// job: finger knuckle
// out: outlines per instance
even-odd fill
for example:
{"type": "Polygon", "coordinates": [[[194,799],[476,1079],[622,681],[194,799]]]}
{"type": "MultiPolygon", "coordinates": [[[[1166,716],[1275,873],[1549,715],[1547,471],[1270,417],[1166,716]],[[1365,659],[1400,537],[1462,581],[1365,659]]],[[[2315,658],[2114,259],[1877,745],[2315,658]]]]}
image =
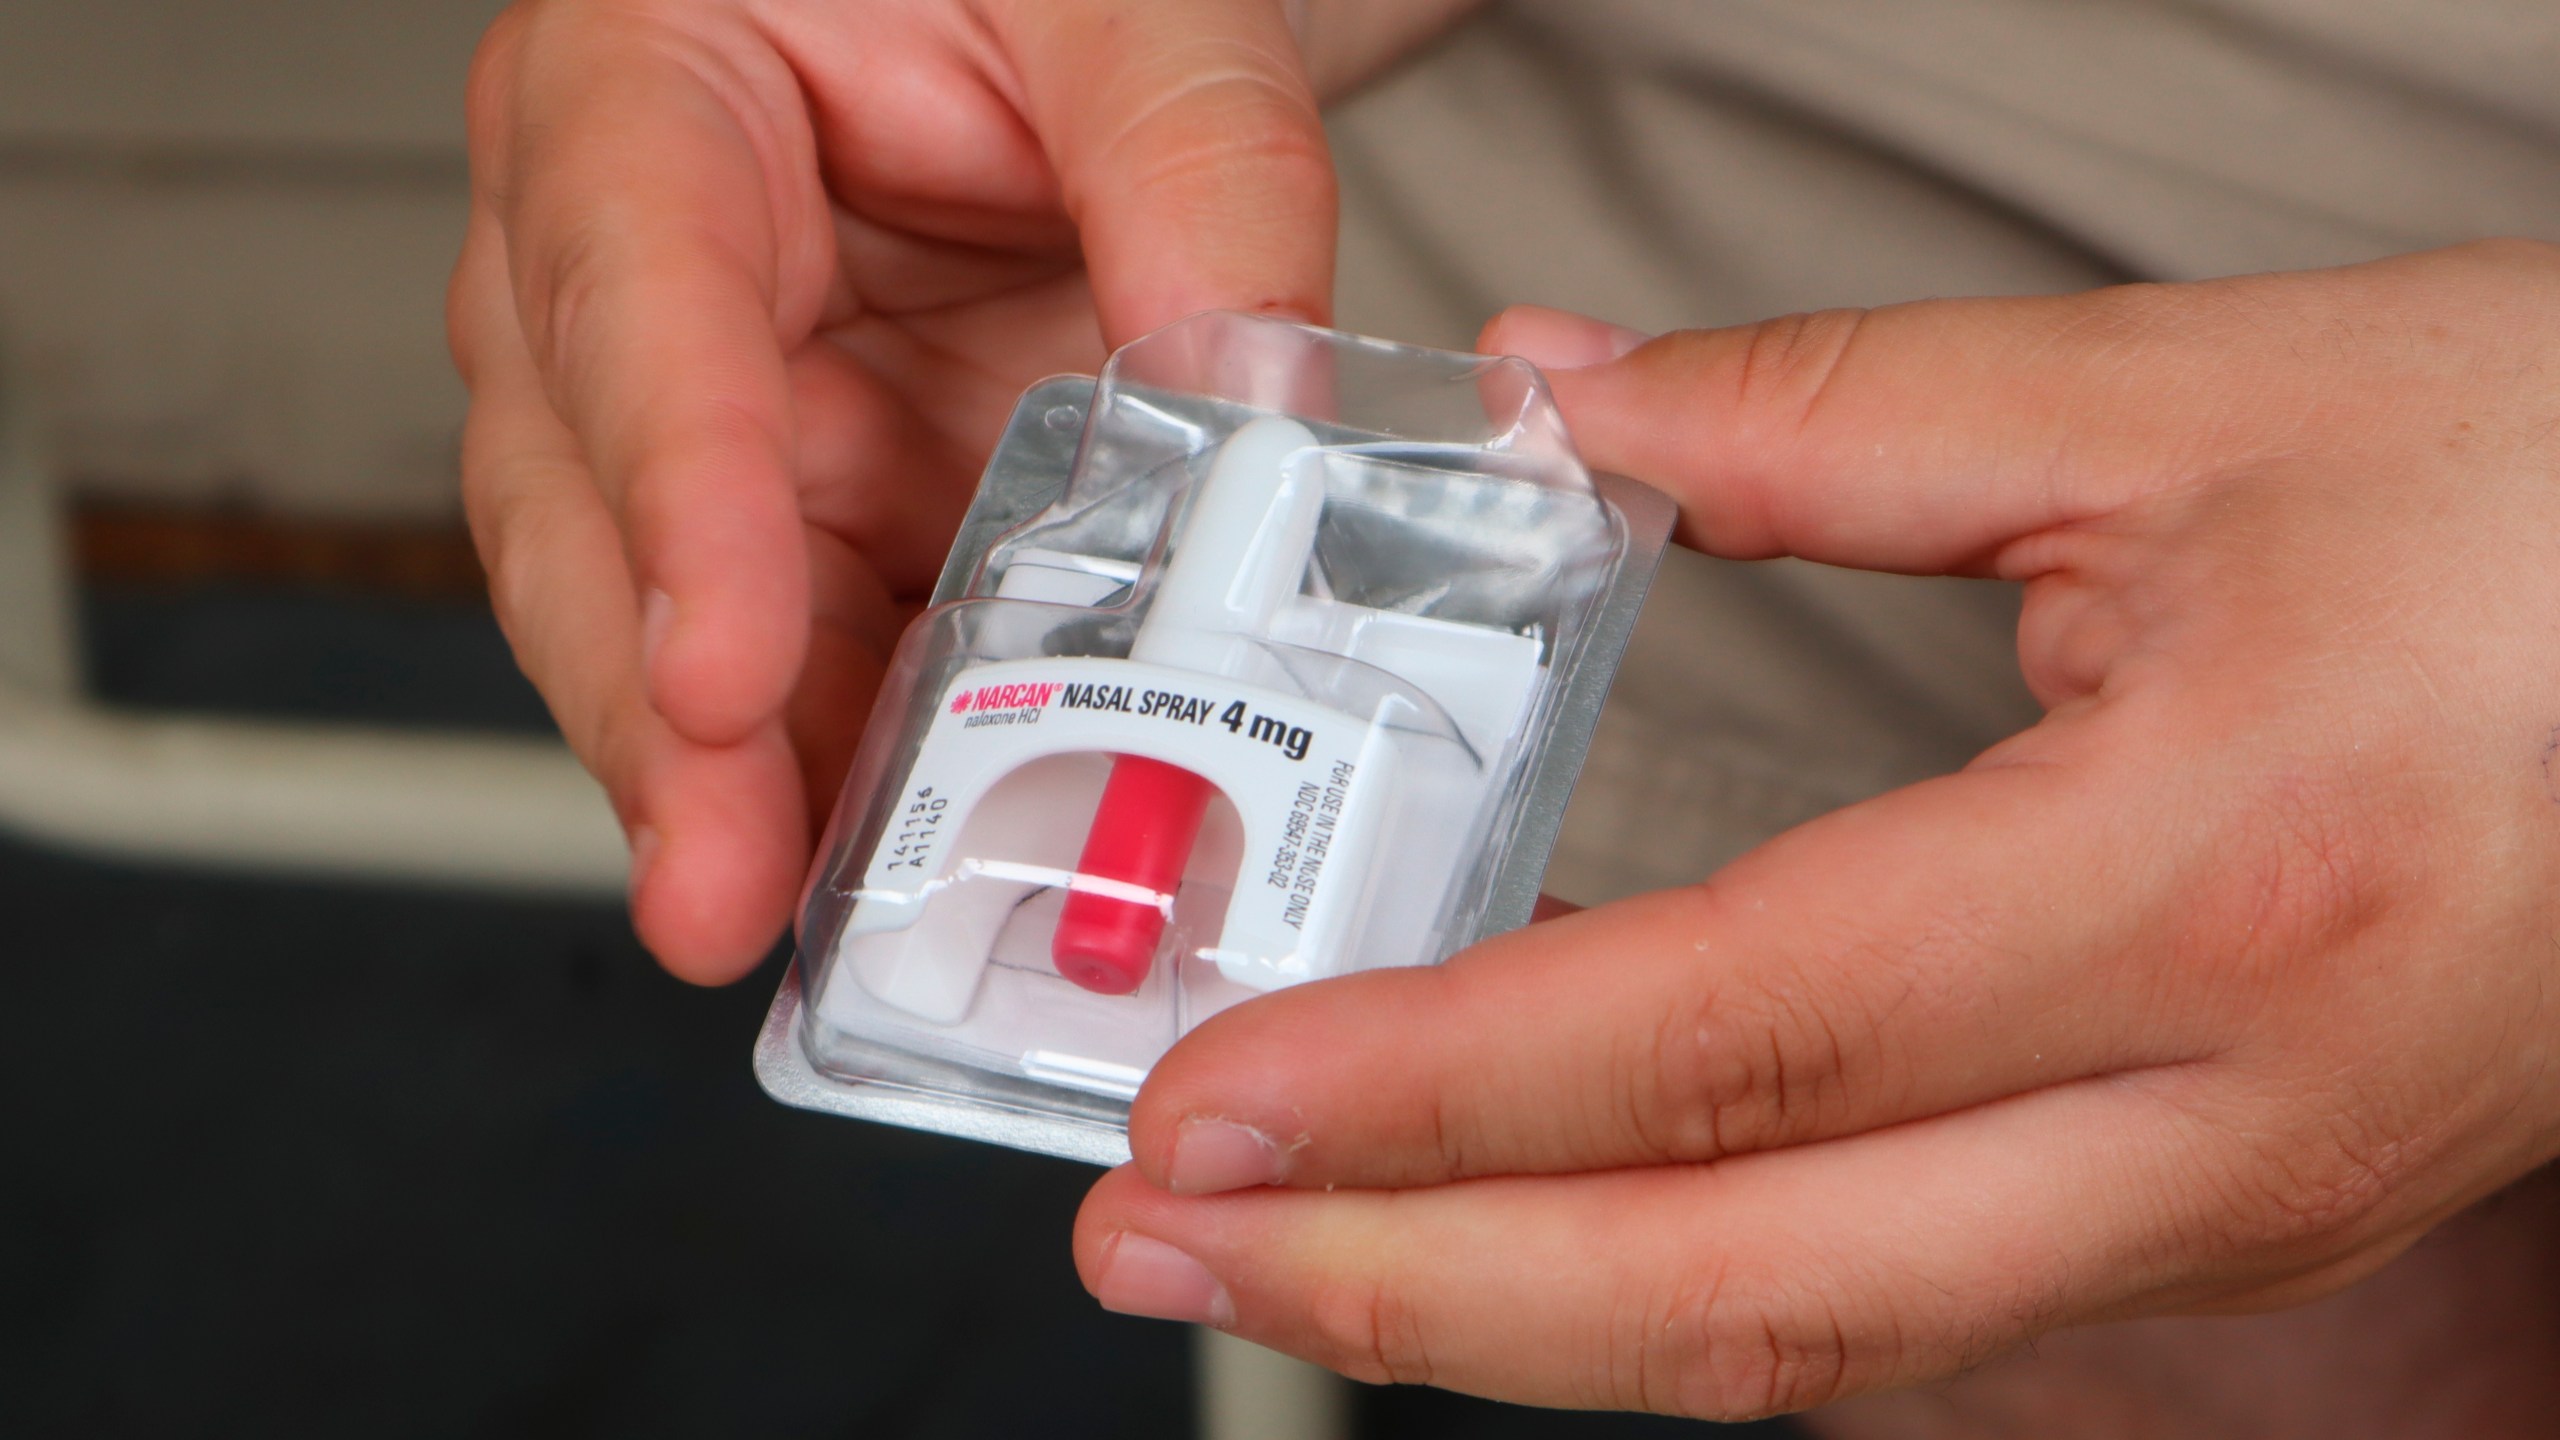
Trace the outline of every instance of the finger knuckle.
{"type": "Polygon", "coordinates": [[[1336,183],[1329,148],[1311,98],[1263,65],[1210,62],[1192,68],[1173,88],[1130,118],[1109,148],[1147,157],[1134,178],[1142,186],[1174,185],[1198,177],[1249,179],[1252,192],[1292,206],[1304,206],[1310,197],[1329,199],[1336,183]]]}
{"type": "Polygon", "coordinates": [[[2214,1240],[2207,1249],[2253,1264],[2293,1267],[2327,1262],[2401,1222],[2399,1198],[2412,1174],[2422,1172],[2437,1149],[2372,1108],[2345,1096],[2307,1096],[2280,1104],[2265,1104],[2240,1141],[2236,1154],[2205,1179],[2204,1227],[2214,1240]]]}
{"type": "Polygon", "coordinates": [[[540,594],[538,571],[541,565],[542,537],[522,535],[524,506],[493,500],[469,508],[471,531],[484,573],[492,614],[530,676],[539,684],[542,657],[532,652],[527,624],[532,598],[540,594]]]}
{"type": "Polygon", "coordinates": [[[582,334],[611,288],[615,263],[614,242],[606,226],[589,217],[565,221],[544,236],[544,263],[524,268],[518,299],[528,345],[542,373],[574,390],[573,365],[581,350],[582,334]]]}
{"type": "Polygon", "coordinates": [[[535,594],[541,544],[538,536],[529,543],[518,533],[525,528],[527,507],[505,495],[474,484],[467,469],[465,513],[483,571],[491,609],[503,633],[516,640],[528,595],[535,594]]]}
{"type": "Polygon", "coordinates": [[[1765,1112],[1757,1102],[1766,1067],[1746,1055],[1739,1037],[1752,1028],[1721,987],[1710,987],[1669,1008],[1625,1063],[1626,1073],[1611,1087],[1626,1107],[1625,1124],[1648,1154],[1672,1161],[1705,1161],[1745,1147],[1744,1117],[1765,1112]]]}
{"type": "MultiPolygon", "coordinates": [[[[1859,1106],[1849,1087],[1875,1068],[1854,1056],[1873,1058],[1876,1027],[1858,995],[1820,984],[1815,974],[1772,960],[1745,976],[1700,985],[1684,1002],[1667,1007],[1617,1087],[1628,1109],[1623,1121],[1650,1153],[1664,1159],[1693,1161],[1762,1150],[1815,1137],[1848,1120],[1859,1106]]],[[[1840,967],[1849,972],[1872,969],[1862,955],[1840,967]]],[[[1830,953],[1873,948],[1856,941],[1845,941],[1830,953]]]]}
{"type": "Polygon", "coordinates": [[[631,773],[630,754],[638,739],[629,716],[618,712],[601,693],[580,693],[566,677],[590,669],[590,657],[564,657],[545,645],[537,611],[545,589],[543,573],[558,545],[540,508],[498,493],[473,494],[465,512],[485,576],[492,614],[520,666],[541,695],[570,748],[613,795],[618,810],[628,811],[621,778],[631,773]]]}
{"type": "Polygon", "coordinates": [[[1316,1293],[1307,1311],[1321,1363],[1351,1378],[1371,1384],[1431,1384],[1438,1373],[1433,1361],[1422,1312],[1391,1278],[1373,1276],[1337,1281],[1316,1293]]]}
{"type": "Polygon", "coordinates": [[[2378,837],[2390,833],[2377,811],[2391,804],[2378,790],[2359,784],[2353,776],[2295,772],[2264,777],[2254,788],[2247,804],[2231,811],[2227,843],[2204,852],[2208,873],[2190,893],[2207,898],[2210,923],[2189,929],[2196,942],[2217,951],[2188,958],[2260,988],[2284,985],[2303,965],[2320,963],[2390,911],[2400,880],[2378,837]]]}
{"type": "Polygon", "coordinates": [[[1652,1150],[1670,1160],[1703,1160],[1768,1148],[1803,1130],[1814,1104],[1821,1060],[1800,1053],[1802,1024],[1787,998],[1720,987],[1687,1007],[1675,1007],[1659,1031],[1650,1083],[1633,1086],[1633,1124],[1652,1150]]]}
{"type": "Polygon", "coordinates": [[[1473,1127],[1467,1115],[1461,1114],[1449,1093],[1441,1087],[1433,1087],[1425,1111],[1428,1151],[1436,1160],[1438,1176],[1465,1177],[1475,1174],[1473,1127]]]}
{"type": "Polygon", "coordinates": [[[556,671],[538,686],[570,750],[605,791],[615,813],[626,828],[643,818],[644,804],[641,781],[653,717],[645,704],[616,684],[575,686],[556,671]]]}
{"type": "Polygon", "coordinates": [[[1160,153],[1144,178],[1151,183],[1168,185],[1199,176],[1252,176],[1260,194],[1290,198],[1284,203],[1303,204],[1303,197],[1330,195],[1333,175],[1328,152],[1320,136],[1291,127],[1240,125],[1205,129],[1160,153]]]}
{"type": "Polygon", "coordinates": [[[1810,428],[1867,327],[1872,312],[1859,309],[1838,309],[1796,314],[1766,321],[1745,328],[1732,370],[1736,413],[1755,419],[1777,438],[1791,441],[1810,428]]]}
{"type": "Polygon", "coordinates": [[[1850,1366],[1848,1334],[1835,1304],[1811,1286],[1787,1282],[1778,1271],[1726,1262],[1713,1264],[1669,1291],[1652,1318],[1634,1375],[1633,1403],[1643,1409],[1701,1419],[1736,1421],[1813,1408],[1843,1395],[1850,1366]]]}
{"type": "Polygon", "coordinates": [[[2295,1263],[2323,1256],[2354,1233],[2379,1207],[2391,1184],[2389,1163],[2378,1156],[2341,1148],[2313,1146],[2256,1155],[2216,1187],[2211,1224],[2224,1249],[2258,1263],[2295,1263]]]}

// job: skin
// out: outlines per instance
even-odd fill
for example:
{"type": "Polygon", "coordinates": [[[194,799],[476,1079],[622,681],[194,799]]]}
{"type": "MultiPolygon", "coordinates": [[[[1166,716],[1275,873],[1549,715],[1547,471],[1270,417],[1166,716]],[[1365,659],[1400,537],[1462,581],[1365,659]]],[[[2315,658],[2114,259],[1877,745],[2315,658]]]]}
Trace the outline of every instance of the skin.
{"type": "Polygon", "coordinates": [[[2560,973],[2560,254],[2514,241],[2325,272],[2026,300],[1940,302],[1670,336],[1606,360],[1628,337],[1554,312],[1512,312],[1483,343],[1543,360],[1588,458],[1673,493],[1687,542],[1714,553],[2023,581],[2020,659],[2048,717],[1964,770],[1801,826],[1701,883],[1535,925],[1430,970],[1375,972],[1281,993],[1202,1025],[1157,1066],[1133,1113],[1134,1163],[1096,1186],[1077,1224],[1078,1265],[1106,1305],[1200,1319],[1366,1379],[1425,1382],[1532,1403],[1737,1419],[1951,1375],[2066,1324],[2294,1306],[2372,1274],[2433,1227],[2560,1153],[2560,1073],[2547,1002],[2560,973]]]}
{"type": "Polygon", "coordinates": [[[1097,368],[1108,347],[1209,307],[1327,318],[1334,244],[1334,182],[1316,105],[1463,10],[1458,0],[1292,6],[1268,0],[540,0],[507,11],[477,54],[468,93],[475,205],[448,304],[452,350],[474,397],[463,448],[466,502],[502,625],[573,746],[609,792],[634,846],[632,909],[640,936],[676,975],[718,984],[751,970],[780,935],[806,869],[814,822],[832,801],[889,646],[932,580],[1000,420],[1033,378],[1097,368]],[[1292,20],[1325,37],[1302,47],[1292,20]]]}
{"type": "MultiPolygon", "coordinates": [[[[2290,1306],[2373,1273],[2431,1228],[2560,1152],[2544,992],[2560,957],[2560,666],[2560,259],[2511,243],[2316,274],[1790,319],[1651,342],[1555,312],[1512,311],[1484,342],[1543,362],[1589,459],[1674,494],[1699,549],[2026,581],[2020,658],[2050,717],[1966,770],[1804,826],[1697,886],[1553,920],[1427,971],[1373,974],[1282,993],[1206,1024],[1159,1065],[1134,1115],[1135,1164],[1098,1184],[1076,1227],[1077,1264],[1106,1305],[1204,1320],[1368,1379],[1420,1380],[1521,1400],[1735,1417],[1946,1376],[2054,1328],[2095,1320],[2290,1306]]],[[[937,567],[986,443],[1022,385],[1199,308],[1326,316],[1334,196],[1315,105],[1462,8],[1153,0],[541,0],[494,28],[471,81],[475,211],[450,305],[454,350],[472,390],[465,487],[501,622],[633,836],[635,925],[672,972],[714,983],[751,969],[783,927],[887,650],[937,567]]]]}
{"type": "Polygon", "coordinates": [[[2329,1298],[2279,1312],[2238,1316],[2165,1317],[2065,1330],[1951,1381],[1875,1394],[1818,1411],[1807,1423],[1824,1440],[2036,1440],[2059,1435],[2135,1440],[2244,1436],[2259,1440],[2530,1440],[2548,1434],[2560,1404],[2560,1379],[2549,1359],[2560,1347],[2560,1176],[2547,1168],[2431,1233],[2371,1278],[2329,1298]]]}

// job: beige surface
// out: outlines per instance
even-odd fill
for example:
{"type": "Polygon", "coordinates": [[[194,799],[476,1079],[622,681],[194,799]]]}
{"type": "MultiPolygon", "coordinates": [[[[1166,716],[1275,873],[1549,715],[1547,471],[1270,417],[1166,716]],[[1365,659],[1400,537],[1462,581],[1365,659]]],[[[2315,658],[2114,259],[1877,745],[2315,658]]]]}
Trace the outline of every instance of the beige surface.
{"type": "Polygon", "coordinates": [[[480,32],[501,6],[497,0],[10,0],[0,15],[0,144],[51,138],[86,146],[109,141],[242,152],[327,147],[344,153],[459,152],[462,73],[480,32]]]}
{"type": "MultiPolygon", "coordinates": [[[[2560,6],[2529,0],[1521,0],[1501,6],[1335,117],[1336,144],[1349,188],[1342,313],[1350,327],[1459,346],[1502,304],[1528,300],[1583,310],[1651,330],[1937,295],[2061,291],[2128,278],[2178,278],[2338,263],[2494,233],[2560,234],[2560,6]]],[[[1734,566],[1680,556],[1649,606],[1549,877],[1556,893],[1588,901],[1696,876],[1787,823],[1951,767],[2035,716],[2009,658],[2015,603],[2000,587],[1851,575],[1792,564],[1734,566]]]]}
{"type": "Polygon", "coordinates": [[[56,453],[70,472],[133,494],[250,496],[294,511],[441,517],[458,513],[453,478],[462,393],[444,352],[440,302],[466,208],[460,105],[464,68],[494,0],[114,0],[9,0],[0,7],[0,321],[21,351],[56,453]]]}

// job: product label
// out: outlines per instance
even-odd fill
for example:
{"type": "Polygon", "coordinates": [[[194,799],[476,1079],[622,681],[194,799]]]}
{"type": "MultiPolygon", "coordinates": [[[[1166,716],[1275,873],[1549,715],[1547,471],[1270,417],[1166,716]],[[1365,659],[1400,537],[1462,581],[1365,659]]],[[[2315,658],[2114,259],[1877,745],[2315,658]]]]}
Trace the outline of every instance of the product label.
{"type": "MultiPolygon", "coordinates": [[[[1043,756],[1075,752],[1142,755],[1190,770],[1216,784],[1238,810],[1246,846],[1229,908],[1227,936],[1288,953],[1331,897],[1345,868],[1346,816],[1353,813],[1373,730],[1368,721],[1299,698],[1205,676],[1122,660],[1066,658],[1004,662],[964,671],[945,692],[870,869],[871,885],[912,890],[932,880],[960,858],[946,854],[977,797],[1017,768],[1043,756]]],[[[1348,866],[1353,889],[1364,879],[1365,859],[1348,866]]],[[[1071,852],[1050,862],[1071,867],[1071,852]]]]}

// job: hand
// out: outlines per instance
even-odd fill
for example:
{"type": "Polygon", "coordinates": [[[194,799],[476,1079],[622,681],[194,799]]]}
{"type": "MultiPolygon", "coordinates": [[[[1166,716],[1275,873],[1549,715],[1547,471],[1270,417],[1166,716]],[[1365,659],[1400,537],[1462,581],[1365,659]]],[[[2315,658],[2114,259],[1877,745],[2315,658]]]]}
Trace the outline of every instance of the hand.
{"type": "MultiPolygon", "coordinates": [[[[449,306],[454,350],[474,397],[465,443],[465,496],[501,623],[569,740],[606,786],[634,844],[633,916],[644,941],[679,976],[719,982],[753,967],[782,927],[807,867],[811,821],[830,805],[902,618],[930,587],[984,455],[1019,390],[1042,373],[1092,369],[1112,344],[1207,307],[1258,309],[1322,320],[1329,304],[1335,192],[1312,90],[1280,0],[543,0],[514,8],[489,32],[470,85],[475,208],[449,306]]],[[[1353,38],[1385,45],[1413,38],[1364,22],[1353,38]]]]}
{"type": "Polygon", "coordinates": [[[1532,1403],[1746,1417],[1946,1375],[2063,1324],[2136,1315],[2285,1306],[2347,1286],[2445,1218],[2560,1151],[2560,250],[2514,241],[2324,273],[1814,316],[1642,344],[1554,312],[1513,312],[1485,342],[1556,366],[1555,389],[1591,463],[1651,481],[1681,500],[1687,542],[1715,553],[2026,581],[2020,659],[2048,717],[1964,770],[1806,824],[1698,884],[1532,926],[1431,969],[1375,972],[1276,994],[1210,1020],[1158,1065],[1133,1112],[1134,1165],[1102,1180],[1079,1218],[1075,1254],[1088,1284],[1112,1308],[1203,1320],[1366,1379],[1427,1382],[1532,1403]]]}

